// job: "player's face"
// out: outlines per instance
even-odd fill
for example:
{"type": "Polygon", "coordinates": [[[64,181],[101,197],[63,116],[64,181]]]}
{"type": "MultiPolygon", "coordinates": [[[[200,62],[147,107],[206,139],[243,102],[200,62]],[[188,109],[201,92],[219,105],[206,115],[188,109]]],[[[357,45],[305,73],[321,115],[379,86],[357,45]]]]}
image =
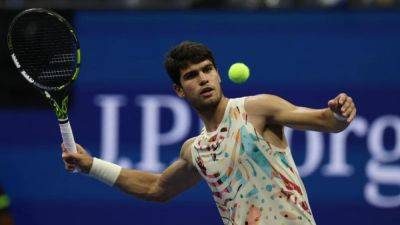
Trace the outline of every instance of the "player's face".
{"type": "Polygon", "coordinates": [[[195,108],[199,110],[202,110],[217,106],[222,97],[222,93],[220,85],[221,80],[218,72],[210,60],[206,60],[196,64],[191,64],[186,68],[180,71],[181,75],[180,78],[181,86],[177,85],[174,85],[174,88],[178,95],[187,99],[190,104],[195,108]]]}

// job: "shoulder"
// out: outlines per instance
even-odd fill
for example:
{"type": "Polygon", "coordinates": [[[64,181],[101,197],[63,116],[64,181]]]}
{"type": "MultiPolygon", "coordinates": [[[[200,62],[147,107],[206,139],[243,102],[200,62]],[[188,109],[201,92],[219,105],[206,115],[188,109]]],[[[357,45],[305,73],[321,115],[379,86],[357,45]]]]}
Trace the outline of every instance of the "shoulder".
{"type": "Polygon", "coordinates": [[[261,94],[259,95],[251,96],[246,99],[244,105],[246,111],[249,116],[253,116],[262,117],[270,121],[275,120],[277,116],[283,115],[296,109],[297,107],[286,100],[278,96],[269,94],[261,94]]]}
{"type": "Polygon", "coordinates": [[[256,95],[248,96],[244,97],[245,99],[245,104],[249,105],[250,104],[265,104],[267,100],[268,101],[275,101],[281,98],[275,95],[269,94],[258,94],[256,95]]]}
{"type": "Polygon", "coordinates": [[[274,106],[281,98],[275,95],[267,94],[260,94],[256,95],[250,96],[245,97],[244,102],[244,106],[247,113],[250,114],[256,115],[260,114],[264,114],[266,110],[272,110],[274,106]]]}
{"type": "Polygon", "coordinates": [[[187,139],[183,144],[180,151],[180,158],[186,161],[191,162],[191,149],[195,140],[198,137],[194,137],[187,139]]]}

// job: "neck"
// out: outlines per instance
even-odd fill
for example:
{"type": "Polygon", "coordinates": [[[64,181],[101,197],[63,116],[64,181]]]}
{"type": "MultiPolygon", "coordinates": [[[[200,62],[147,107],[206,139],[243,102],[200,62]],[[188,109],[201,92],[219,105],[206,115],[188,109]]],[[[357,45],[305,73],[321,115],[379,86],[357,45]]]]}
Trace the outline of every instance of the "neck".
{"type": "Polygon", "coordinates": [[[201,110],[203,111],[198,111],[198,113],[204,124],[207,131],[207,132],[211,132],[216,130],[221,122],[223,118],[225,110],[227,106],[228,100],[225,96],[222,96],[222,97],[217,106],[209,109],[201,110]]]}

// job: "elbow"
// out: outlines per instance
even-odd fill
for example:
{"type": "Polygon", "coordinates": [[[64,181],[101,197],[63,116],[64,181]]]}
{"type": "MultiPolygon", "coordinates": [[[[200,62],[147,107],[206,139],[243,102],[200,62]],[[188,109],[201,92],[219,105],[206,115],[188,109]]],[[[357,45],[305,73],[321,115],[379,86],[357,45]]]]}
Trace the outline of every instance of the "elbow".
{"type": "Polygon", "coordinates": [[[149,202],[166,203],[170,201],[171,199],[170,197],[153,194],[149,194],[149,193],[147,194],[142,196],[136,195],[133,196],[135,197],[145,201],[149,202]]]}
{"type": "Polygon", "coordinates": [[[149,200],[153,202],[161,203],[165,203],[169,202],[172,198],[170,196],[166,195],[159,195],[155,196],[152,196],[149,200]]]}
{"type": "Polygon", "coordinates": [[[170,201],[172,198],[172,196],[164,191],[159,189],[154,189],[150,191],[152,192],[148,194],[149,198],[147,200],[154,202],[162,203],[166,203],[170,201]]]}

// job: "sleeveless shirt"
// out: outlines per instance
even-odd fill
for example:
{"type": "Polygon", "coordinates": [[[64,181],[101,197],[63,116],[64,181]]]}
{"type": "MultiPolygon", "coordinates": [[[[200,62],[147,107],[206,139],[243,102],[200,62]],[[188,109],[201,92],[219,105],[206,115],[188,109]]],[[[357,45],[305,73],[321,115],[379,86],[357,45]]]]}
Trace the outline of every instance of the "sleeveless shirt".
{"type": "Polygon", "coordinates": [[[225,225],[264,225],[268,224],[287,225],[316,225],[309,204],[307,195],[291,154],[290,148],[282,149],[272,145],[259,134],[247,119],[247,114],[244,108],[245,97],[234,99],[229,99],[223,118],[216,131],[210,134],[203,128],[202,132],[196,137],[191,149],[193,163],[210,188],[218,210],[225,225]]]}

